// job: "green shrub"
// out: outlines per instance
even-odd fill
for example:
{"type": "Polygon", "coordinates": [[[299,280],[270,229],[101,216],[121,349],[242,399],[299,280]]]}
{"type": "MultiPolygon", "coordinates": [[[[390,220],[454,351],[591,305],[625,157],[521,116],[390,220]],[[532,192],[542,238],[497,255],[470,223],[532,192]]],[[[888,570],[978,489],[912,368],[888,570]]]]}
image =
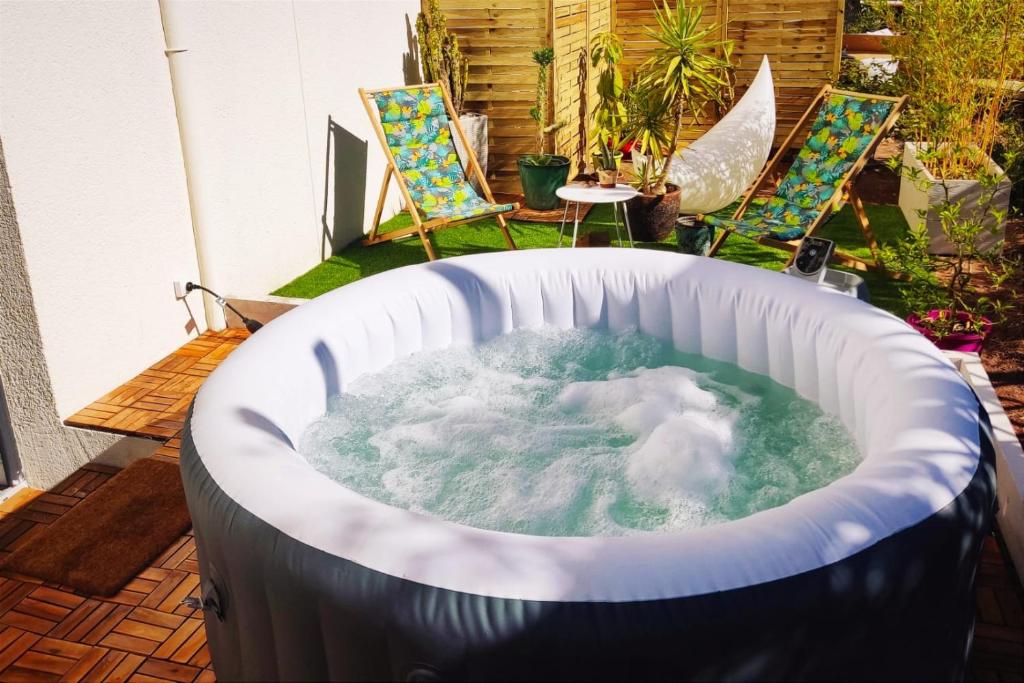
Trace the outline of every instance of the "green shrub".
{"type": "Polygon", "coordinates": [[[885,18],[881,12],[862,0],[845,0],[844,17],[844,32],[849,33],[866,33],[878,30],[886,27],[885,18]]]}

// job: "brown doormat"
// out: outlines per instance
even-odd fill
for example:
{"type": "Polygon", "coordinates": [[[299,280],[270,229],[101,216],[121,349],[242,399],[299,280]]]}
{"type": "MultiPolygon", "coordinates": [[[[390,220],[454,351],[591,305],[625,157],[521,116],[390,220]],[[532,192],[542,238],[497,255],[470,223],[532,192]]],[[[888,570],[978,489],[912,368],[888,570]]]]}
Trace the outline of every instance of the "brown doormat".
{"type": "Polygon", "coordinates": [[[146,458],[134,462],[47,527],[38,532],[0,564],[0,569],[65,585],[85,594],[103,596],[114,595],[170,545],[189,529],[191,522],[187,509],[178,464],[146,458]]]}
{"type": "MultiPolygon", "coordinates": [[[[521,208],[509,216],[509,219],[524,222],[553,223],[560,223],[565,209],[565,201],[561,202],[558,208],[550,210],[536,210],[526,207],[524,196],[520,194],[501,194],[500,196],[496,195],[496,200],[505,203],[518,202],[521,208]]],[[[580,203],[579,216],[581,222],[593,207],[591,203],[580,203]]],[[[567,222],[571,226],[576,210],[576,206],[574,202],[567,215],[567,222]]]]}

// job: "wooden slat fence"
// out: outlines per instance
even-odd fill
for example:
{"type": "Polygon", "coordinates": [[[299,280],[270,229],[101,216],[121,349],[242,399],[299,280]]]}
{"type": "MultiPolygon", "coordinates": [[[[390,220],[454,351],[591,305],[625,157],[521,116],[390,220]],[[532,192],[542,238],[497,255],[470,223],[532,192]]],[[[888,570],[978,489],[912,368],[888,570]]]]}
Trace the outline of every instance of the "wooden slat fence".
{"type": "MultiPolygon", "coordinates": [[[[581,132],[580,113],[593,107],[596,76],[586,60],[580,60],[593,36],[604,30],[613,29],[625,40],[627,72],[649,57],[655,45],[644,33],[644,26],[653,26],[653,0],[442,0],[450,29],[458,34],[471,66],[466,108],[489,115],[490,150],[489,171],[492,188],[502,192],[519,192],[517,161],[519,155],[536,151],[536,128],[528,113],[534,102],[536,72],[530,53],[548,44],[555,48],[556,58],[549,94],[556,120],[567,123],[555,136],[556,150],[576,161],[581,132]]],[[[823,83],[837,71],[842,39],[842,0],[781,0],[777,1],[704,0],[704,22],[722,24],[724,34],[735,42],[736,94],[740,96],[753,77],[763,54],[769,55],[775,79],[778,114],[777,144],[781,142],[823,83]]],[[[684,142],[698,138],[717,118],[713,111],[707,120],[685,130],[684,142]]],[[[589,127],[589,113],[581,131],[589,127]]]]}
{"type": "Polygon", "coordinates": [[[449,29],[459,36],[461,46],[469,61],[470,71],[466,99],[466,108],[489,116],[489,150],[488,173],[493,191],[519,192],[517,162],[520,155],[534,152],[536,148],[536,129],[529,113],[535,98],[536,71],[531,59],[532,52],[548,44],[550,13],[549,0],[442,0],[441,5],[447,17],[449,29]]]}

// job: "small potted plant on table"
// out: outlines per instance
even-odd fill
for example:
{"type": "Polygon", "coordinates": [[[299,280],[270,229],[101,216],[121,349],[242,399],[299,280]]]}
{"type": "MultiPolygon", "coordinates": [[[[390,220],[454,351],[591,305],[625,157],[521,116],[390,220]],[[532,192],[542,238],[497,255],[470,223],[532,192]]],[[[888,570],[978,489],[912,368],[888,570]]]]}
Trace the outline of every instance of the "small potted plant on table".
{"type": "Polygon", "coordinates": [[[549,122],[548,76],[554,57],[554,48],[546,47],[533,53],[533,61],[538,65],[538,80],[535,106],[530,113],[538,128],[538,154],[525,155],[518,160],[518,168],[526,206],[535,210],[549,210],[557,208],[560,203],[555,191],[566,184],[569,172],[570,161],[567,157],[547,153],[549,135],[560,128],[562,124],[549,122]]]}
{"type": "Polygon", "coordinates": [[[678,214],[680,196],[678,187],[666,183],[687,115],[696,122],[709,104],[725,105],[731,93],[731,61],[732,41],[718,39],[719,26],[699,27],[704,8],[679,0],[673,10],[666,0],[654,10],[658,29],[645,28],[646,35],[659,44],[652,57],[642,64],[634,79],[627,97],[626,137],[634,141],[633,157],[638,175],[637,185],[641,194],[628,202],[635,237],[645,241],[661,241],[673,231],[678,214]]]}
{"type": "Polygon", "coordinates": [[[624,81],[619,65],[623,56],[623,45],[621,39],[613,32],[601,32],[592,41],[591,61],[594,68],[602,67],[596,86],[597,102],[593,111],[593,161],[601,188],[614,188],[618,181],[620,166],[623,155],[620,149],[622,141],[622,132],[626,117],[626,109],[623,101],[624,81]]]}

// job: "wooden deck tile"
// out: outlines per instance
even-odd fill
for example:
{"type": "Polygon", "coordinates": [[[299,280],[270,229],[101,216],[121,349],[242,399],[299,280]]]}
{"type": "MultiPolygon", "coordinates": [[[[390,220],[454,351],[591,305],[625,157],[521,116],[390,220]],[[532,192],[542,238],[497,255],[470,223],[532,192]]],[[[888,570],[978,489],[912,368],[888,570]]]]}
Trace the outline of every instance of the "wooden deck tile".
{"type": "MultiPolygon", "coordinates": [[[[214,681],[201,613],[180,604],[184,597],[198,594],[199,578],[194,539],[190,532],[180,538],[114,596],[102,598],[76,594],[73,590],[11,575],[0,576],[0,681],[151,681],[171,682],[214,681]]],[[[203,379],[249,335],[244,331],[230,330],[202,335],[68,419],[68,425],[160,440],[161,444],[153,457],[177,462],[186,412],[203,379]]],[[[24,489],[0,505],[0,555],[7,554],[27,540],[35,530],[54,521],[106,483],[119,470],[107,466],[88,463],[48,492],[24,489]]]]}
{"type": "Polygon", "coordinates": [[[201,383],[213,369],[249,336],[245,330],[228,329],[221,332],[206,332],[119,387],[109,392],[67,419],[64,423],[69,426],[105,431],[146,438],[165,440],[175,436],[182,428],[188,406],[201,383]]]}

